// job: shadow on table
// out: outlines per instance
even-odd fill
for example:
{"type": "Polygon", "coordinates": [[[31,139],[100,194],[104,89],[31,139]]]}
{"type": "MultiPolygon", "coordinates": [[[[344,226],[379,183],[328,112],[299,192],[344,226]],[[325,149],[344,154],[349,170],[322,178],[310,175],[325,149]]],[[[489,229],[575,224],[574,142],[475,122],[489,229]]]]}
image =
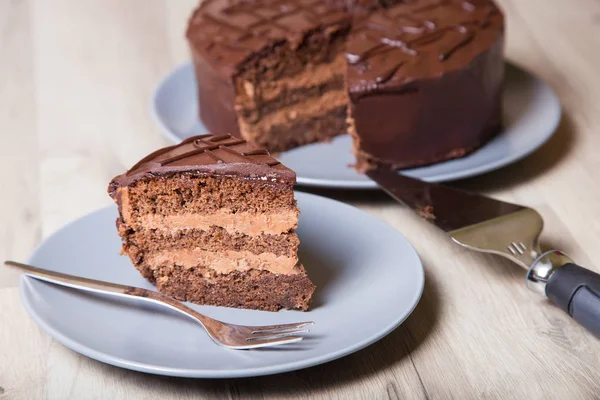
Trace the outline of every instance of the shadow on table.
{"type": "Polygon", "coordinates": [[[576,138],[574,132],[574,126],[570,116],[566,114],[563,109],[563,115],[555,133],[548,142],[529,156],[515,163],[483,175],[459,181],[453,182],[453,186],[476,192],[483,191],[493,191],[524,184],[556,168],[560,167],[561,163],[573,149],[575,144],[576,138]]]}
{"type": "MultiPolygon", "coordinates": [[[[554,169],[559,167],[561,163],[572,150],[575,143],[574,126],[570,116],[563,111],[561,120],[554,134],[547,143],[526,158],[502,168],[479,176],[452,182],[452,186],[475,192],[500,190],[505,188],[523,184],[554,169]]],[[[353,190],[318,188],[299,186],[296,189],[301,191],[329,197],[340,201],[355,204],[366,204],[374,206],[392,201],[384,192],[376,190],[353,190]]]]}
{"type": "MultiPolygon", "coordinates": [[[[223,379],[195,379],[175,378],[144,374],[132,371],[126,372],[131,379],[137,380],[147,389],[151,389],[158,399],[162,393],[183,393],[211,397],[222,397],[249,398],[267,396],[276,398],[286,395],[333,390],[338,386],[357,380],[361,380],[406,360],[428,338],[438,322],[440,305],[438,292],[435,282],[426,271],[424,291],[421,300],[413,312],[403,324],[387,336],[371,346],[343,358],[322,365],[287,373],[255,378],[223,379]]],[[[101,368],[111,369],[116,368],[102,364],[101,368]]]]}

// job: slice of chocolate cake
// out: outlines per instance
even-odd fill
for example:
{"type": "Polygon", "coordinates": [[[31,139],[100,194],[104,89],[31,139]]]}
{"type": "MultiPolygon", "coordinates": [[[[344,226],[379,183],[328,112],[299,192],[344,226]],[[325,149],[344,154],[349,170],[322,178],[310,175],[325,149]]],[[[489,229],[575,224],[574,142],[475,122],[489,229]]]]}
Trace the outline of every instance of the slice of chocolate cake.
{"type": "Polygon", "coordinates": [[[123,253],[127,254],[136,268],[162,292],[181,300],[201,304],[275,311],[281,308],[307,310],[314,288],[297,256],[299,240],[295,232],[299,214],[294,197],[295,173],[278,162],[265,150],[228,135],[205,135],[190,138],[178,145],[159,150],[147,156],[122,175],[115,177],[109,185],[109,193],[119,206],[117,227],[123,243],[123,253]]]}

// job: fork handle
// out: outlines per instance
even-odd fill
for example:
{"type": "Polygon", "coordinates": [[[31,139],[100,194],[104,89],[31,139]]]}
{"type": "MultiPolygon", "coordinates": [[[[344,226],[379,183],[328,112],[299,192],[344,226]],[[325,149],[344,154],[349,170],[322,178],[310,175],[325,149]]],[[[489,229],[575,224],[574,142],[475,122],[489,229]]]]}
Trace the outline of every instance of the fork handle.
{"type": "Polygon", "coordinates": [[[197,321],[206,327],[208,325],[218,325],[222,323],[199,313],[180,302],[170,297],[158,292],[146,289],[79,277],[67,274],[51,271],[12,261],[5,261],[4,264],[9,267],[19,271],[30,277],[59,285],[73,288],[85,291],[141,299],[152,302],[157,303],[175,310],[197,321]]]}

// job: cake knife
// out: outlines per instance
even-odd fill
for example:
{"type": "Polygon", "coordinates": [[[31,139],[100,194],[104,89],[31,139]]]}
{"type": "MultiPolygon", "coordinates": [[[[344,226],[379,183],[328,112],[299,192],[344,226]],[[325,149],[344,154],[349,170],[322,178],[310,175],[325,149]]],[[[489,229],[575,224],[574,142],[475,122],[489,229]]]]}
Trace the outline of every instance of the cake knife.
{"type": "Polygon", "coordinates": [[[453,241],[462,246],[472,250],[504,256],[527,270],[526,283],[531,290],[545,296],[591,332],[600,337],[600,275],[577,265],[561,251],[555,250],[541,252],[539,239],[543,226],[543,219],[534,209],[493,199],[437,184],[428,183],[402,175],[388,169],[380,168],[368,171],[367,175],[392,197],[408,206],[419,215],[447,233],[453,241]]]}

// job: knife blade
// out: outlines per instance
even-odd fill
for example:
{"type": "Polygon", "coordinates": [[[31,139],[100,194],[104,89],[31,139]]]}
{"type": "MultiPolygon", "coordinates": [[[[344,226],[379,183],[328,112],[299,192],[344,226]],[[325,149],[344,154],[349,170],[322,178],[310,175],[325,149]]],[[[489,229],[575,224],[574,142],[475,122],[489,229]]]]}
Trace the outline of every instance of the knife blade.
{"type": "Polygon", "coordinates": [[[392,197],[410,208],[420,216],[445,232],[458,244],[472,250],[504,256],[527,270],[527,286],[534,291],[545,295],[553,302],[594,334],[600,337],[600,275],[577,265],[563,253],[557,250],[552,250],[542,253],[539,244],[539,237],[543,228],[543,219],[534,209],[527,207],[498,200],[438,184],[429,183],[403,175],[385,168],[378,168],[367,171],[367,175],[392,197]]]}
{"type": "Polygon", "coordinates": [[[402,175],[388,169],[377,169],[366,172],[368,176],[379,184],[389,195],[413,209],[417,214],[446,232],[450,232],[524,209],[525,207],[466,192],[440,185],[428,183],[402,175]]]}

